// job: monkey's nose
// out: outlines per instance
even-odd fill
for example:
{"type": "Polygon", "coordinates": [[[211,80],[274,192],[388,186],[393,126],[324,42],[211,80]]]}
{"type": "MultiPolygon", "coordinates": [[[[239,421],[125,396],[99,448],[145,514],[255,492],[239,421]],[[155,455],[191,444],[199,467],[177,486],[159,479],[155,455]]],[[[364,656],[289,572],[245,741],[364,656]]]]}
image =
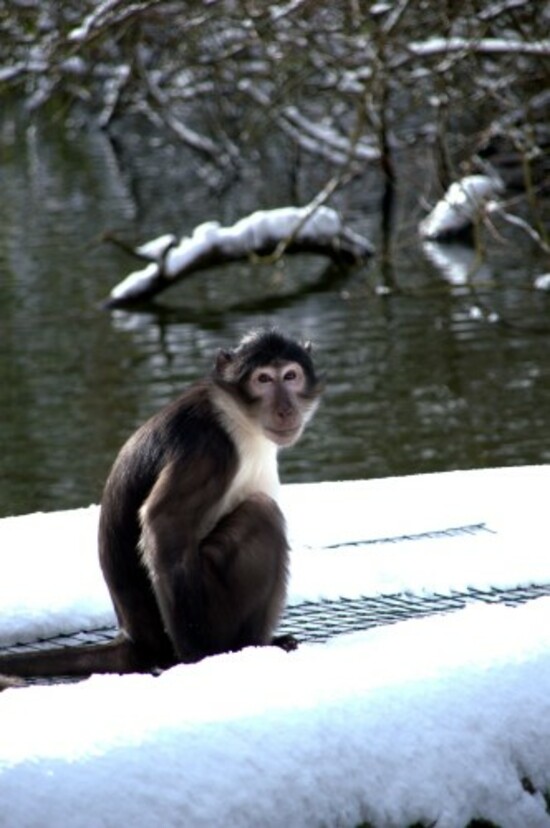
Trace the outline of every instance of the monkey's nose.
{"type": "Polygon", "coordinates": [[[281,404],[277,407],[276,412],[277,416],[280,421],[285,423],[294,419],[294,408],[290,404],[281,404]]]}

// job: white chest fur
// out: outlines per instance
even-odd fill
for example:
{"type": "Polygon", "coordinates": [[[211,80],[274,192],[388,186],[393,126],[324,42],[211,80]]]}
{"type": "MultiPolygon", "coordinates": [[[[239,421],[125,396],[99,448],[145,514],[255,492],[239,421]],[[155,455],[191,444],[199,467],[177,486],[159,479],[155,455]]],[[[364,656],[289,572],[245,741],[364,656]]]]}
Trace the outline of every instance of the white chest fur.
{"type": "Polygon", "coordinates": [[[279,484],[277,454],[277,446],[263,435],[259,434],[252,437],[248,435],[237,446],[240,458],[239,468],[227,494],[228,498],[240,501],[255,492],[264,493],[275,499],[278,494],[279,484]]]}
{"type": "Polygon", "coordinates": [[[276,444],[269,440],[255,424],[251,424],[233,401],[224,399],[223,403],[218,405],[222,422],[230,434],[235,444],[239,459],[237,472],[224,496],[209,516],[203,534],[207,534],[220,518],[234,509],[250,495],[256,493],[263,493],[277,500],[279,489],[279,481],[276,444]]]}

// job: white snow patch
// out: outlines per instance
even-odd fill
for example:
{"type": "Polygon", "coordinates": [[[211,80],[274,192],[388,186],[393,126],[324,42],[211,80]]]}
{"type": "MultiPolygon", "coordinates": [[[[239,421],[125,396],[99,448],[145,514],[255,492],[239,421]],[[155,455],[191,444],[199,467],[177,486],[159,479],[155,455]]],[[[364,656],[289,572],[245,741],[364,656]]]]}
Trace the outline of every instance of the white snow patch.
{"type": "Polygon", "coordinates": [[[97,825],[230,826],[237,828],[296,826],[357,825],[366,820],[377,826],[405,826],[420,820],[444,828],[459,828],[475,817],[484,817],[504,828],[541,828],[550,824],[541,792],[550,789],[550,599],[541,599],[520,608],[486,607],[341,637],[328,644],[303,646],[293,654],[258,648],[209,659],[197,665],[176,667],[160,676],[95,677],[81,684],[5,691],[0,698],[0,797],[6,828],[29,828],[47,823],[86,828],[97,825]],[[527,777],[540,793],[529,794],[521,783],[527,777]]]}
{"type": "MultiPolygon", "coordinates": [[[[417,595],[436,590],[444,592],[469,588],[504,587],[533,583],[550,583],[550,557],[548,553],[547,494],[550,484],[550,467],[542,466],[412,476],[379,480],[282,485],[279,500],[287,519],[292,550],[288,603],[408,591],[417,595]],[[451,528],[482,524],[486,527],[470,534],[424,536],[451,528]]],[[[0,643],[7,644],[114,623],[114,614],[97,558],[98,506],[61,512],[0,519],[0,643]]]]}
{"type": "Polygon", "coordinates": [[[414,55],[424,57],[457,52],[462,52],[466,55],[471,52],[485,54],[527,54],[539,56],[550,55],[550,39],[544,39],[537,41],[526,41],[511,37],[503,38],[477,38],[473,39],[460,37],[453,37],[447,38],[435,36],[429,38],[425,41],[409,43],[407,48],[414,55]]]}
{"type": "Polygon", "coordinates": [[[111,601],[100,570],[97,553],[97,527],[99,511],[97,506],[63,512],[41,513],[0,519],[0,644],[30,641],[60,633],[114,624],[114,613],[111,601]]]}
{"type": "Polygon", "coordinates": [[[114,299],[130,297],[134,295],[141,295],[156,283],[159,275],[159,265],[156,263],[150,263],[144,269],[130,273],[125,279],[113,288],[110,295],[114,299]]]}
{"type": "Polygon", "coordinates": [[[138,255],[155,262],[161,261],[168,249],[175,244],[176,238],[173,234],[167,233],[169,234],[164,234],[137,247],[135,251],[138,255]]]}
{"type": "Polygon", "coordinates": [[[295,239],[303,241],[309,239],[328,242],[341,231],[342,226],[340,216],[333,210],[322,206],[309,216],[306,208],[286,207],[272,210],[257,211],[246,217],[229,227],[221,227],[218,222],[208,222],[197,227],[191,237],[183,237],[179,245],[169,252],[167,259],[167,275],[175,275],[204,253],[215,249],[229,256],[240,256],[278,242],[291,236],[297,230],[295,239]]]}
{"type": "Polygon", "coordinates": [[[178,244],[169,251],[166,257],[165,272],[168,277],[173,278],[190,266],[201,256],[213,250],[219,242],[219,233],[223,232],[218,221],[210,221],[199,225],[194,231],[191,237],[183,237],[178,244]]]}
{"type": "Polygon", "coordinates": [[[547,274],[542,274],[536,277],[534,281],[534,287],[539,290],[550,291],[550,273],[545,273],[547,274]]]}
{"type": "MultiPolygon", "coordinates": [[[[543,794],[550,792],[550,597],[515,608],[490,605],[339,637],[323,645],[303,645],[290,655],[269,647],[209,658],[194,666],[178,666],[160,676],[101,676],[76,684],[8,690],[0,694],[0,825],[5,828],[33,828],[43,824],[88,828],[131,824],[134,828],[231,825],[235,828],[371,824],[396,828],[420,821],[443,828],[460,828],[475,818],[485,818],[504,828],[550,828],[543,794]]],[[[381,480],[283,486],[281,494],[293,541],[291,600],[404,589],[415,591],[550,581],[547,510],[550,466],[439,474],[381,480]],[[481,531],[442,535],[443,529],[485,523],[481,531]],[[361,549],[345,545],[370,540],[361,549]]],[[[0,625],[3,639],[96,622],[113,620],[96,558],[97,506],[85,509],[0,520],[0,625]]]]}
{"type": "Polygon", "coordinates": [[[419,231],[422,238],[435,239],[448,235],[456,234],[470,225],[491,200],[496,198],[503,190],[503,184],[496,176],[478,175],[471,175],[463,178],[450,186],[443,197],[419,225],[419,231]]]}

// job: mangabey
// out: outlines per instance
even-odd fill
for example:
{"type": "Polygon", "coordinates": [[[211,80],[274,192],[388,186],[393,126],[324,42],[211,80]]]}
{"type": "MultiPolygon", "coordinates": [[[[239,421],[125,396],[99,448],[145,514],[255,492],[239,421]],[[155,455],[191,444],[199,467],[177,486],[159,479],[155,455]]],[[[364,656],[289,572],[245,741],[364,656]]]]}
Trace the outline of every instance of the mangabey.
{"type": "Polygon", "coordinates": [[[276,644],[288,649],[296,645],[290,637],[272,638],[285,601],[288,553],[284,519],[275,499],[278,487],[277,449],[295,444],[316,409],[322,389],[308,348],[271,329],[247,335],[234,350],[219,350],[211,376],[197,382],[145,424],[124,444],[107,481],[102,499],[99,530],[99,553],[102,570],[111,594],[120,627],[118,638],[105,644],[0,657],[0,673],[22,676],[88,675],[94,672],[148,671],[251,645],[276,644]]]}

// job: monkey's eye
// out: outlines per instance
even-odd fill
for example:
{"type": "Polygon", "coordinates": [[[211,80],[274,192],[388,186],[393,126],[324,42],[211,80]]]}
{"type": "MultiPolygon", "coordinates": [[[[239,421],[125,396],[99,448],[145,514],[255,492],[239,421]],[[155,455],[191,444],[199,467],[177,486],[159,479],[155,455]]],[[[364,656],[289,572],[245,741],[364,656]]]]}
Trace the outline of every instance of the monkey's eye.
{"type": "Polygon", "coordinates": [[[263,372],[257,375],[257,380],[258,382],[263,384],[272,382],[273,380],[272,376],[267,373],[263,372]]]}
{"type": "Polygon", "coordinates": [[[285,374],[283,378],[285,382],[289,381],[293,381],[297,379],[297,372],[294,370],[290,370],[285,374]]]}

